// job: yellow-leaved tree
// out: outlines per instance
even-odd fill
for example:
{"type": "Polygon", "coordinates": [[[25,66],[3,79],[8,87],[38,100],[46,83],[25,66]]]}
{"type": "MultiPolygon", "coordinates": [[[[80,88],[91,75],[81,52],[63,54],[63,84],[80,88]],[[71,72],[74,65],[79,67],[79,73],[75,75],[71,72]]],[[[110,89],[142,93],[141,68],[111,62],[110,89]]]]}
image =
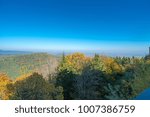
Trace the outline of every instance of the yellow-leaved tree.
{"type": "Polygon", "coordinates": [[[74,85],[75,79],[77,75],[81,75],[84,68],[89,62],[91,59],[90,57],[86,57],[84,54],[80,53],[76,53],[69,55],[65,56],[64,55],[61,63],[59,67],[58,68],[58,72],[57,83],[58,85],[63,87],[64,93],[63,91],[64,99],[68,100],[66,99],[74,99],[74,94],[76,90],[74,87],[74,85]]]}
{"type": "Polygon", "coordinates": [[[80,53],[75,53],[70,55],[64,56],[64,58],[61,65],[59,67],[59,71],[65,70],[70,71],[76,74],[80,74],[82,71],[84,67],[91,59],[90,57],[86,57],[84,54],[80,53]]]}
{"type": "Polygon", "coordinates": [[[12,79],[11,81],[8,76],[6,74],[0,73],[0,99],[4,100],[8,100],[11,94],[12,94],[11,91],[8,90],[7,86],[11,84],[12,83],[12,79]]]}
{"type": "Polygon", "coordinates": [[[122,72],[122,69],[121,65],[118,64],[113,58],[104,56],[100,56],[100,58],[106,69],[105,68],[106,73],[111,74],[114,72],[117,72],[118,73],[122,72]]]}

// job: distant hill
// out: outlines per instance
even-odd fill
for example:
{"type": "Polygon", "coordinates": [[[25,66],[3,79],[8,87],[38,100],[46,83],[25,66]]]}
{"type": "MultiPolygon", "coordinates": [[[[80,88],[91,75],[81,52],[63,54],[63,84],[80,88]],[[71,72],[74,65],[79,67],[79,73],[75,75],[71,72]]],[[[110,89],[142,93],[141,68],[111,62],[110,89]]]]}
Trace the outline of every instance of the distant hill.
{"type": "Polygon", "coordinates": [[[31,54],[33,52],[22,51],[18,51],[6,50],[0,50],[0,55],[20,55],[27,54],[31,54]]]}
{"type": "Polygon", "coordinates": [[[19,55],[18,56],[19,52],[14,52],[18,54],[13,55],[11,50],[11,54],[9,55],[8,55],[9,51],[4,54],[8,56],[1,56],[0,57],[0,72],[5,73],[10,77],[13,79],[14,79],[22,75],[27,74],[33,72],[37,72],[41,74],[46,77],[48,74],[56,72],[55,71],[55,70],[57,67],[60,58],[56,57],[46,53],[39,53],[27,54],[19,55]]]}

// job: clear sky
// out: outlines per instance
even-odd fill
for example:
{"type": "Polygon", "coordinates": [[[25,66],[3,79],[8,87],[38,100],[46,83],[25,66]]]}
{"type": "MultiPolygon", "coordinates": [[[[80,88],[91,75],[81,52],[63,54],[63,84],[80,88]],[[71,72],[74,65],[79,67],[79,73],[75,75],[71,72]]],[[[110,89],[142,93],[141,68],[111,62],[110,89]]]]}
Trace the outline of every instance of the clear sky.
{"type": "Polygon", "coordinates": [[[15,50],[79,50],[85,50],[118,51],[123,51],[127,52],[131,51],[135,52],[143,52],[145,53],[150,45],[150,0],[0,0],[0,49],[15,50]]]}

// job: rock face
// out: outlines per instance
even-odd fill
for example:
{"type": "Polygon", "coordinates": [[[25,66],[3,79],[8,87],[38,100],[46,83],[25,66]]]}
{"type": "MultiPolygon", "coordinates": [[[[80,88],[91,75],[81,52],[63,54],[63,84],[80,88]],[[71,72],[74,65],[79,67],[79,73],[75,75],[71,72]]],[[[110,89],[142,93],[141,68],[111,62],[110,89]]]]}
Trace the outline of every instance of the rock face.
{"type": "Polygon", "coordinates": [[[55,58],[49,58],[47,59],[45,64],[41,65],[42,66],[38,68],[34,71],[37,72],[38,72],[38,73],[43,75],[43,77],[47,79],[50,74],[55,74],[56,72],[56,70],[59,64],[59,60],[55,58]]]}

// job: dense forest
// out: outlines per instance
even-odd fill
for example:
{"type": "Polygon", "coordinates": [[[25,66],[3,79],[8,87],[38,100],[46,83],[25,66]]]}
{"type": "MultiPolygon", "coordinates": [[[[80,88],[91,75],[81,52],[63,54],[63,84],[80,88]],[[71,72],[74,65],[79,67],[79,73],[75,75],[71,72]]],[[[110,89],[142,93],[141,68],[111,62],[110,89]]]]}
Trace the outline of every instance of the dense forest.
{"type": "Polygon", "coordinates": [[[143,58],[135,57],[111,57],[99,55],[97,54],[93,57],[88,57],[81,53],[76,53],[68,55],[62,55],[62,57],[58,57],[43,53],[36,54],[4,56],[0,56],[0,99],[9,100],[71,100],[116,100],[133,99],[141,92],[145,89],[150,87],[150,56],[142,57],[143,58]]]}
{"type": "Polygon", "coordinates": [[[60,58],[59,58],[55,56],[50,55],[46,53],[35,53],[33,54],[16,55],[10,55],[2,56],[1,54],[0,59],[0,72],[5,73],[12,79],[16,79],[16,78],[21,76],[22,75],[29,74],[34,72],[38,72],[38,73],[43,75],[45,77],[49,74],[53,73],[58,65],[60,58]]]}

